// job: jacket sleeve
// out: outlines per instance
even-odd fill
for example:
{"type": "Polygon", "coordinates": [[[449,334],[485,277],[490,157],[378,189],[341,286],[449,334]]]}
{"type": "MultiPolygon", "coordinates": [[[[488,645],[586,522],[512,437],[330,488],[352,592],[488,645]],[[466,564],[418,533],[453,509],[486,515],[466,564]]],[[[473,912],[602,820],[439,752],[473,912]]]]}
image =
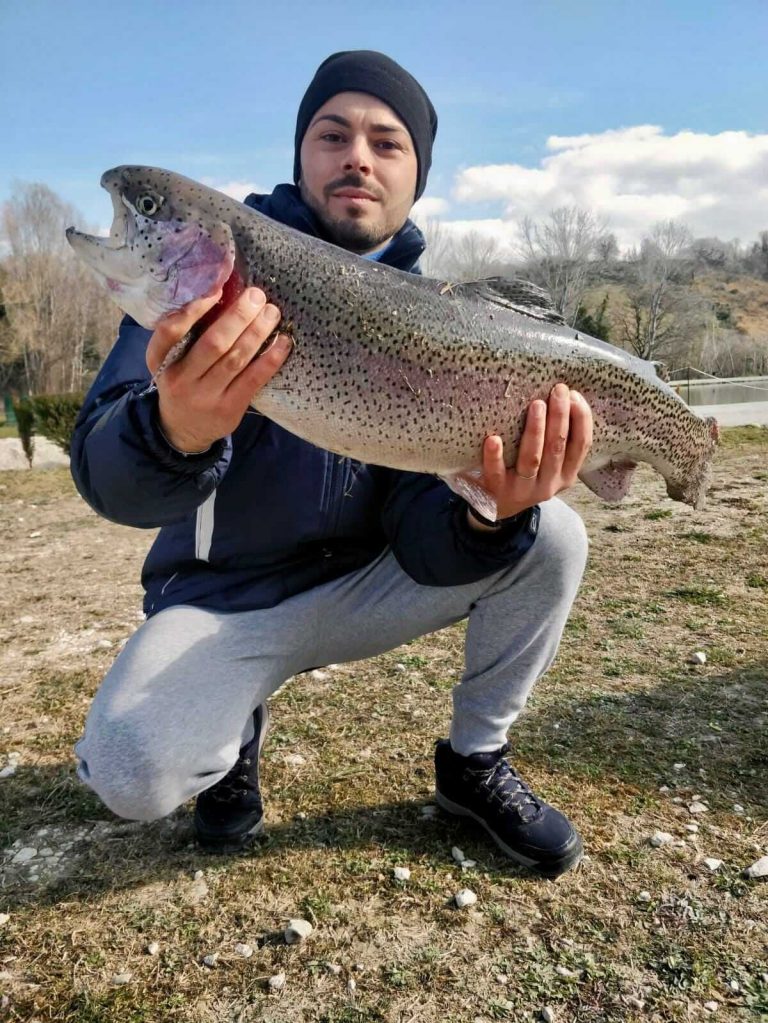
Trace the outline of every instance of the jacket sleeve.
{"type": "Polygon", "coordinates": [[[203,454],[186,456],[174,450],[160,431],[156,390],[150,390],[145,355],[150,333],[126,316],[121,324],[117,341],[87,394],[75,426],[71,449],[71,470],[76,487],[85,500],[100,514],[118,523],[145,528],[152,528],[173,523],[191,515],[217,486],[226,471],[231,454],[231,440],[227,438],[218,442],[203,454]]]}
{"type": "Polygon", "coordinates": [[[438,479],[428,475],[404,472],[397,475],[382,512],[383,526],[394,554],[404,571],[421,585],[452,586],[470,583],[486,577],[511,565],[526,553],[534,542],[539,524],[539,507],[532,507],[496,532],[473,531],[466,521],[467,504],[438,479]]]}

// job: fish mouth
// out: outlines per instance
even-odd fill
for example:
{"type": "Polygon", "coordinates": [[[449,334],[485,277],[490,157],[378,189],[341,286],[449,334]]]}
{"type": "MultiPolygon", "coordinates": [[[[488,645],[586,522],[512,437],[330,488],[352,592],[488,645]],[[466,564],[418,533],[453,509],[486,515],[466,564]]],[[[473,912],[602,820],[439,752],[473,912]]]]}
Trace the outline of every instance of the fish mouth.
{"type": "Polygon", "coordinates": [[[118,182],[113,179],[107,180],[112,172],[108,172],[102,176],[101,185],[109,192],[113,208],[113,220],[109,236],[95,236],[79,231],[73,227],[67,228],[65,234],[69,243],[77,254],[91,269],[104,278],[107,287],[113,291],[118,290],[120,285],[134,284],[141,276],[141,270],[133,262],[122,258],[128,251],[130,227],[135,225],[127,207],[122,200],[118,182]]]}

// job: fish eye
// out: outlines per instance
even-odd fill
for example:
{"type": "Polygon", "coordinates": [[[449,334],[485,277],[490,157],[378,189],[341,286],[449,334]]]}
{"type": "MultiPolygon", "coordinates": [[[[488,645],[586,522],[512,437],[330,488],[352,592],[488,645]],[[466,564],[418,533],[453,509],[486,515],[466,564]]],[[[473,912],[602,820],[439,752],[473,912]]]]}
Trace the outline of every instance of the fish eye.
{"type": "Polygon", "coordinates": [[[139,213],[146,216],[152,216],[158,211],[163,200],[159,199],[148,193],[140,195],[136,203],[136,208],[139,213]]]}

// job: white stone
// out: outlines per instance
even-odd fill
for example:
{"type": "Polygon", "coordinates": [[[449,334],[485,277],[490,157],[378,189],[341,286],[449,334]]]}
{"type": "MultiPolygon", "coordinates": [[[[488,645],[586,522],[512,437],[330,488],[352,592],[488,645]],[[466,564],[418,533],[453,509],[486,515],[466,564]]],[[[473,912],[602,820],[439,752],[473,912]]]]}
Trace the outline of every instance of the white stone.
{"type": "Polygon", "coordinates": [[[313,680],[319,681],[323,681],[327,680],[329,676],[327,672],[320,670],[311,670],[310,675],[313,680]]]}
{"type": "Polygon", "coordinates": [[[269,978],[268,983],[270,990],[276,992],[280,991],[284,988],[286,981],[286,974],[283,971],[269,978]]]}
{"type": "Polygon", "coordinates": [[[555,1017],[553,1010],[549,1006],[545,1006],[541,1011],[541,1018],[543,1021],[543,1023],[554,1023],[555,1017]]]}
{"type": "Polygon", "coordinates": [[[308,816],[306,812],[300,811],[295,814],[295,819],[301,821],[306,820],[308,816]]]}
{"type": "Polygon", "coordinates": [[[393,873],[396,880],[405,882],[409,880],[411,875],[411,870],[407,867],[398,866],[394,868],[393,873]]]}
{"type": "Polygon", "coordinates": [[[399,663],[395,663],[394,668],[395,671],[401,673],[406,672],[406,667],[403,663],[397,662],[399,663]]]}
{"type": "Polygon", "coordinates": [[[194,880],[199,880],[203,878],[204,874],[203,870],[196,870],[193,876],[194,880]]]}
{"type": "Polygon", "coordinates": [[[2,926],[9,922],[10,918],[10,914],[0,913],[0,926],[2,926]]]}
{"type": "Polygon", "coordinates": [[[342,971],[342,967],[339,965],[334,963],[326,962],[325,966],[328,972],[336,976],[340,975],[342,971]]]}
{"type": "Polygon", "coordinates": [[[128,984],[132,979],[132,972],[124,972],[124,973],[113,975],[111,981],[114,986],[122,986],[128,984]]]}
{"type": "Polygon", "coordinates": [[[639,902],[645,903],[649,903],[652,899],[651,893],[647,890],[643,890],[638,894],[637,898],[639,902]]]}
{"type": "Polygon", "coordinates": [[[287,944],[296,944],[301,942],[307,938],[313,931],[312,924],[305,920],[301,919],[291,919],[288,924],[284,932],[284,939],[287,944]]]}
{"type": "Polygon", "coordinates": [[[744,875],[751,880],[768,876],[768,854],[759,859],[744,871],[744,875]]]}
{"type": "Polygon", "coordinates": [[[356,990],[357,984],[354,978],[349,978],[347,985],[347,990],[349,994],[353,994],[356,990]]]}
{"type": "Polygon", "coordinates": [[[469,859],[465,859],[460,865],[462,870],[470,870],[476,867],[476,861],[469,859]]]}
{"type": "Polygon", "coordinates": [[[219,952],[214,952],[203,957],[202,963],[207,967],[212,968],[216,965],[219,958],[219,952]]]}
{"type": "Polygon", "coordinates": [[[430,804],[422,806],[420,812],[422,817],[427,818],[432,818],[436,815],[437,811],[436,806],[430,804]]]}
{"type": "Polygon", "coordinates": [[[577,972],[573,971],[568,968],[561,965],[555,966],[555,972],[560,976],[567,978],[573,978],[579,975],[577,972]]]}
{"type": "Polygon", "coordinates": [[[37,849],[30,847],[24,847],[15,854],[13,858],[13,863],[23,863],[28,862],[37,856],[37,849]]]}
{"type": "Polygon", "coordinates": [[[709,808],[703,803],[695,799],[690,805],[689,803],[688,809],[691,814],[700,814],[708,812],[709,808]]]}
{"type": "Polygon", "coordinates": [[[29,538],[33,539],[38,538],[42,536],[42,533],[39,531],[34,531],[29,534],[29,538]]]}
{"type": "Polygon", "coordinates": [[[97,649],[109,649],[113,647],[113,642],[106,638],[102,638],[97,641],[96,645],[95,645],[97,649]]]}
{"type": "Polygon", "coordinates": [[[709,1001],[704,1003],[704,1007],[708,1012],[713,1013],[717,1012],[719,1008],[719,1003],[715,1001],[709,1001]]]}
{"type": "Polygon", "coordinates": [[[299,754],[286,754],[284,757],[284,763],[289,766],[293,766],[298,767],[306,764],[306,758],[299,754]]]}
{"type": "Polygon", "coordinates": [[[458,847],[454,846],[451,851],[451,854],[454,860],[458,863],[462,863],[466,858],[464,852],[458,847]]]}
{"type": "Polygon", "coordinates": [[[160,950],[160,946],[158,942],[154,941],[148,944],[146,948],[146,952],[151,956],[156,956],[160,950]]]}
{"type": "Polygon", "coordinates": [[[703,861],[708,868],[711,872],[715,872],[722,866],[723,862],[722,860],[714,858],[705,858],[703,861]]]}
{"type": "Polygon", "coordinates": [[[738,980],[733,979],[729,982],[728,987],[729,985],[730,990],[736,993],[740,992],[741,988],[738,980]]]}
{"type": "Polygon", "coordinates": [[[652,847],[657,848],[670,843],[673,841],[673,836],[669,833],[661,831],[656,831],[649,840],[652,847]]]}
{"type": "Polygon", "coordinates": [[[659,787],[659,793],[663,795],[667,795],[671,791],[670,787],[666,785],[663,785],[659,787]]]}
{"type": "Polygon", "coordinates": [[[21,753],[14,751],[9,753],[7,757],[9,764],[18,764],[21,758],[21,753]]]}
{"type": "Polygon", "coordinates": [[[699,825],[695,823],[689,823],[685,825],[685,829],[690,833],[694,834],[698,833],[699,829],[699,825]]]}
{"type": "Polygon", "coordinates": [[[495,977],[496,982],[500,984],[505,985],[508,983],[509,979],[508,975],[504,974],[496,974],[495,977]]]}
{"type": "Polygon", "coordinates": [[[235,953],[245,958],[250,958],[253,954],[253,948],[247,943],[238,942],[234,949],[235,953]]]}
{"type": "Polygon", "coordinates": [[[737,803],[733,805],[733,812],[738,815],[744,815],[745,811],[744,807],[740,804],[737,803]]]}
{"type": "Polygon", "coordinates": [[[688,658],[688,663],[699,665],[703,665],[707,663],[707,658],[706,654],[702,651],[693,651],[688,658]]]}
{"type": "Polygon", "coordinates": [[[683,762],[677,762],[673,764],[673,770],[676,772],[680,772],[686,768],[686,764],[683,762]]]}
{"type": "Polygon", "coordinates": [[[637,1009],[638,1011],[642,1011],[645,1006],[644,1000],[636,996],[628,996],[626,999],[628,1005],[633,1008],[637,1009]]]}
{"type": "Polygon", "coordinates": [[[15,774],[17,769],[14,764],[10,764],[0,770],[0,779],[11,777],[15,774]]]}
{"type": "Polygon", "coordinates": [[[460,909],[465,908],[474,904],[477,902],[477,895],[469,889],[461,889],[454,897],[455,905],[460,909]]]}

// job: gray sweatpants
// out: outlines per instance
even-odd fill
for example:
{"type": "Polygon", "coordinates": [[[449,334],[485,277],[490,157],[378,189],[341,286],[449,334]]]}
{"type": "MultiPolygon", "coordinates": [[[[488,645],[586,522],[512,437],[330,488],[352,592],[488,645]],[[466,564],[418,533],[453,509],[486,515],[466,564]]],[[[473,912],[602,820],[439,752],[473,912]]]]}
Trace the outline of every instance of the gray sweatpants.
{"type": "Polygon", "coordinates": [[[184,605],[166,609],[144,623],[128,641],[94,697],[82,738],[76,745],[79,775],[117,815],[138,820],[158,819],[222,778],[236,761],[242,744],[252,735],[251,712],[290,677],[315,666],[368,658],[468,617],[464,673],[453,691],[452,747],[462,755],[499,749],[535,683],[553,661],[586,562],[586,534],[579,516],[555,498],[542,505],[539,533],[531,550],[513,566],[480,581],[452,588],[417,585],[400,567],[389,550],[364,568],[287,600],[270,609],[225,613],[184,605]]]}

